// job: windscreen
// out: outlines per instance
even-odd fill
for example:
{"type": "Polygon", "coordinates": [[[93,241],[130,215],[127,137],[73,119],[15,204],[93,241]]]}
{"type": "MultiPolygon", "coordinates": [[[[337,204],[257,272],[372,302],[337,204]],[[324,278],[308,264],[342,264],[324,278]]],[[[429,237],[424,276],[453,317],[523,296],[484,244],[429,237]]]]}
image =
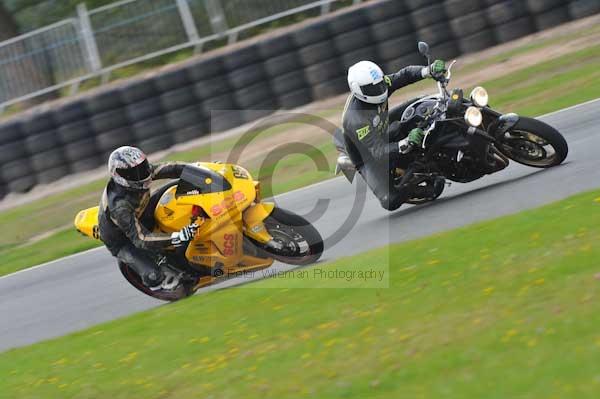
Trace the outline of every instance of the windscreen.
{"type": "Polygon", "coordinates": [[[218,192],[226,191],[232,188],[231,184],[221,175],[209,169],[192,166],[186,166],[182,172],[176,193],[176,197],[187,195],[195,195],[218,192]]]}

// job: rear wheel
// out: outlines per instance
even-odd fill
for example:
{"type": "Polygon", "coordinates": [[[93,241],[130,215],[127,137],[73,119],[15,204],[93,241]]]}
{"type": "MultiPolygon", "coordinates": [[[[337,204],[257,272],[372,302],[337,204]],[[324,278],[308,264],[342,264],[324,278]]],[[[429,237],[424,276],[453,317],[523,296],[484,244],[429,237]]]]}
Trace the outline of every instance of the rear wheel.
{"type": "Polygon", "coordinates": [[[128,282],[137,289],[147,295],[160,300],[173,302],[184,298],[194,294],[193,285],[189,282],[182,282],[175,288],[171,290],[164,290],[162,289],[154,291],[149,289],[143,282],[139,274],[131,267],[123,262],[119,262],[120,271],[128,282]]]}
{"type": "Polygon", "coordinates": [[[563,162],[568,153],[568,146],[566,141],[562,135],[557,130],[545,123],[532,118],[521,117],[515,127],[497,139],[500,143],[498,150],[511,159],[517,162],[528,166],[540,168],[547,168],[558,165],[563,162]]]}
{"type": "Polygon", "coordinates": [[[275,259],[284,263],[295,265],[308,265],[314,263],[321,257],[324,247],[323,240],[320,234],[312,224],[302,217],[293,213],[280,208],[275,208],[269,217],[265,219],[264,223],[267,230],[272,237],[277,246],[262,247],[262,250],[275,259]]]}

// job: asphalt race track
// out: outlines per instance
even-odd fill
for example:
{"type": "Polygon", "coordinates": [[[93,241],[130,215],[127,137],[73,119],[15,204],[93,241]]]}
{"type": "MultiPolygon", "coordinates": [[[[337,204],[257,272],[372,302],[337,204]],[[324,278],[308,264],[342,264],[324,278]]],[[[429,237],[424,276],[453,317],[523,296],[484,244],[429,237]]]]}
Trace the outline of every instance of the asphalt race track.
{"type": "MultiPolygon", "coordinates": [[[[323,261],[354,254],[392,242],[403,241],[552,202],[579,192],[600,187],[600,100],[596,100],[540,118],[556,127],[565,135],[570,147],[569,157],[562,166],[547,170],[541,170],[513,164],[504,171],[469,184],[452,184],[438,201],[421,207],[405,206],[391,214],[382,209],[370,193],[356,223],[341,241],[326,248],[323,261]]],[[[138,292],[123,279],[114,261],[106,250],[101,248],[56,261],[46,265],[0,278],[0,351],[59,336],[163,304],[138,292]]],[[[354,201],[357,184],[351,185],[342,177],[280,196],[276,199],[279,205],[312,218],[320,209],[325,212],[314,222],[325,238],[331,236],[348,217],[354,201]],[[319,198],[329,199],[329,203],[311,212],[319,198]]],[[[240,279],[232,279],[215,287],[220,288],[240,283],[240,279]]],[[[278,264],[277,268],[288,268],[278,264]]]]}

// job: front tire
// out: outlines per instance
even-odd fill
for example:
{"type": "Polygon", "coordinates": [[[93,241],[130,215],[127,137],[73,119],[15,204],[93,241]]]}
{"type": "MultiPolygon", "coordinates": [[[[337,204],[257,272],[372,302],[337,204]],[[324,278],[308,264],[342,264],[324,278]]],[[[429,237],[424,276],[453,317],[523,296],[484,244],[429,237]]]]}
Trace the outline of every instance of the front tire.
{"type": "Polygon", "coordinates": [[[320,234],[312,224],[302,217],[291,212],[276,207],[273,211],[264,221],[265,228],[273,238],[274,241],[282,245],[283,249],[261,246],[261,250],[265,252],[266,255],[286,264],[299,265],[308,265],[316,262],[321,256],[324,249],[323,239],[320,234]]]}
{"type": "Polygon", "coordinates": [[[539,168],[547,168],[562,164],[568,153],[568,145],[561,133],[551,126],[543,122],[536,119],[521,116],[516,125],[497,140],[501,143],[497,147],[500,152],[509,158],[524,165],[539,168]]]}

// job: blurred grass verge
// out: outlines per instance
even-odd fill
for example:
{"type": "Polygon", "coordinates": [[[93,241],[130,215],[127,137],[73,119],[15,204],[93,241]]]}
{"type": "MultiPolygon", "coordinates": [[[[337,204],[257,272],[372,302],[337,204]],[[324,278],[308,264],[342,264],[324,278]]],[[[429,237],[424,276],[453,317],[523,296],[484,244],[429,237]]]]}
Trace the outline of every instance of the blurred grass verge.
{"type": "MultiPolygon", "coordinates": [[[[77,188],[1,212],[0,223],[4,228],[0,231],[0,256],[7,260],[0,269],[0,275],[36,265],[33,261],[40,259],[39,249],[42,244],[46,246],[43,256],[43,260],[52,260],[64,255],[78,252],[82,247],[81,239],[70,226],[77,211],[97,204],[105,181],[97,181],[77,188]],[[63,236],[48,235],[48,232],[62,230],[63,236]],[[68,237],[67,242],[57,242],[68,237]],[[19,256],[12,254],[17,249],[19,256]],[[40,235],[45,238],[37,241],[40,235]]],[[[512,111],[524,115],[538,115],[597,98],[600,91],[600,72],[597,67],[600,62],[600,45],[595,44],[585,49],[528,67],[492,80],[473,83],[487,88],[490,94],[491,106],[502,111],[512,111]]],[[[329,162],[330,171],[318,171],[309,155],[294,154],[264,165],[265,152],[247,158],[243,165],[261,181],[269,180],[270,184],[263,185],[265,196],[279,194],[333,177],[336,154],[330,135],[313,135],[310,142],[316,152],[321,152],[329,162]]],[[[233,137],[194,149],[170,155],[167,160],[226,160],[233,146],[245,144],[245,138],[233,137]]],[[[278,144],[289,142],[290,131],[300,128],[296,124],[290,123],[267,129],[253,141],[253,146],[271,148],[278,144]]],[[[430,81],[416,83],[417,88],[431,91],[434,87],[430,81]]],[[[455,77],[469,76],[457,68],[455,77]]],[[[323,117],[332,118],[332,112],[323,112],[323,117]]],[[[91,241],[86,248],[97,244],[91,241]]],[[[471,88],[465,87],[465,94],[471,88]]]]}
{"type": "Polygon", "coordinates": [[[0,392],[12,399],[98,397],[124,398],[239,397],[249,398],[346,397],[389,398],[393,397],[520,398],[561,397],[596,398],[599,387],[597,360],[600,355],[600,304],[598,300],[600,279],[600,191],[596,190],[539,208],[424,238],[305,269],[367,271],[377,264],[389,264],[389,288],[347,289],[348,281],[336,280],[337,288],[330,288],[332,280],[311,279],[309,289],[295,278],[279,278],[260,281],[238,289],[218,291],[200,295],[63,337],[0,354],[0,392]]]}

